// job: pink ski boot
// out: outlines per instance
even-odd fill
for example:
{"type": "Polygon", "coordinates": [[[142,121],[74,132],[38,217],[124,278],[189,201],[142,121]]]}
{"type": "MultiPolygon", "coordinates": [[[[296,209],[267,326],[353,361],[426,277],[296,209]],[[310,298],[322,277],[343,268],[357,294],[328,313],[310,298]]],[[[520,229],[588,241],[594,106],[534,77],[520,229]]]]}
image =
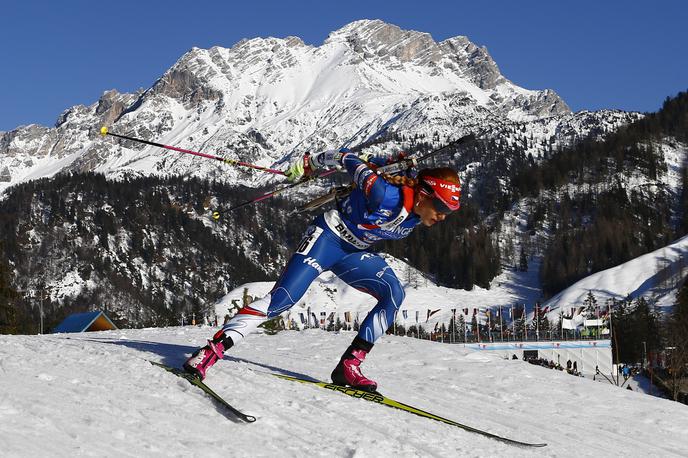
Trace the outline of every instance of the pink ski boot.
{"type": "Polygon", "coordinates": [[[184,370],[199,377],[201,380],[205,379],[207,370],[215,364],[218,360],[223,358],[224,352],[232,346],[232,342],[230,338],[226,337],[223,330],[221,330],[213,336],[213,340],[209,340],[207,345],[197,350],[183,365],[184,370]]]}
{"type": "Polygon", "coordinates": [[[345,386],[347,385],[359,390],[370,392],[375,392],[377,389],[377,383],[361,374],[360,365],[363,361],[372,347],[372,344],[364,341],[357,336],[351,345],[344,354],[331,375],[332,382],[338,385],[345,386]],[[359,347],[367,347],[365,349],[359,347]]]}

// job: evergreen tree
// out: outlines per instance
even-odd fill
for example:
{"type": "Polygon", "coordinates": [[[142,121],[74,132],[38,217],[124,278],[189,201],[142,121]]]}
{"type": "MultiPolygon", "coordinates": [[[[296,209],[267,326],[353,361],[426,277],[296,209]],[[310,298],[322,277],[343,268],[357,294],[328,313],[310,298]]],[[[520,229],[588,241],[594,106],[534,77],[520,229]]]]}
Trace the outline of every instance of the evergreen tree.
{"type": "Polygon", "coordinates": [[[3,253],[3,245],[0,241],[0,334],[16,334],[20,330],[17,318],[17,303],[19,296],[17,292],[10,286],[10,269],[5,263],[3,253]]]}
{"type": "Polygon", "coordinates": [[[541,309],[539,319],[539,327],[540,339],[549,339],[551,336],[551,330],[550,321],[545,313],[541,309]]]}
{"type": "Polygon", "coordinates": [[[525,305],[515,305],[514,308],[514,317],[511,319],[515,321],[513,326],[515,330],[514,333],[515,333],[514,338],[518,340],[526,340],[527,336],[526,335],[526,314],[525,305]]]}
{"type": "Polygon", "coordinates": [[[642,362],[645,351],[654,352],[661,348],[659,326],[656,314],[651,309],[649,304],[642,296],[633,301],[629,298],[618,303],[612,313],[613,331],[612,341],[613,347],[613,355],[615,363],[622,363],[633,364],[642,362]]]}
{"type": "Polygon", "coordinates": [[[459,314],[459,316],[457,320],[457,324],[456,331],[455,329],[457,339],[454,340],[457,341],[465,342],[466,330],[466,323],[463,314],[459,314]]]}
{"type": "Polygon", "coordinates": [[[585,310],[587,313],[587,317],[590,319],[594,318],[598,312],[597,307],[597,300],[592,291],[588,291],[588,292],[584,301],[585,306],[585,310]]]}
{"type": "Polygon", "coordinates": [[[525,252],[525,250],[523,246],[521,246],[519,258],[519,271],[526,272],[528,271],[528,265],[527,256],[525,252]]]}
{"type": "Polygon", "coordinates": [[[281,331],[285,329],[284,321],[281,316],[277,316],[264,322],[259,325],[259,327],[263,328],[266,334],[270,335],[274,335],[281,331]]]}
{"type": "Polygon", "coordinates": [[[477,314],[474,313],[471,319],[470,333],[472,334],[472,338],[475,340],[480,340],[480,332],[479,325],[477,317],[477,314]]]}
{"type": "Polygon", "coordinates": [[[666,324],[666,342],[669,349],[667,356],[667,365],[669,369],[669,385],[673,399],[677,401],[686,375],[686,367],[688,367],[688,282],[684,281],[683,285],[678,292],[676,302],[666,324]]]}

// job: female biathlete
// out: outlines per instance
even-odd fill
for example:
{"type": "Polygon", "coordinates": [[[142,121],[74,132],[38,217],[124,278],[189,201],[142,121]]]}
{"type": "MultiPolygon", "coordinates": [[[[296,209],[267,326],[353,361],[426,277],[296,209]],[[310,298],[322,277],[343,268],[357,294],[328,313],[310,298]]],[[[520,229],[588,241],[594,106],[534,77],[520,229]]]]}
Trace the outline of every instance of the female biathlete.
{"type": "Polygon", "coordinates": [[[208,369],[220,359],[226,351],[252,332],[263,322],[278,315],[292,307],[304,294],[315,278],[325,271],[330,270],[350,286],[372,295],[378,302],[365,318],[356,337],[341,358],[331,375],[333,383],[372,392],[378,388],[376,382],[364,376],[359,367],[377,341],[394,321],[405,295],[404,287],[382,257],[368,250],[373,243],[383,239],[400,239],[408,236],[419,223],[432,226],[460,207],[460,182],[457,173],[449,168],[434,168],[421,170],[416,177],[378,175],[371,165],[347,150],[305,154],[290,166],[285,175],[293,181],[331,167],[346,168],[356,186],[349,196],[337,203],[337,207],[317,217],[309,227],[303,240],[288,262],[285,269],[269,294],[244,307],[214,335],[207,345],[196,351],[184,364],[185,370],[204,379],[208,369]]]}

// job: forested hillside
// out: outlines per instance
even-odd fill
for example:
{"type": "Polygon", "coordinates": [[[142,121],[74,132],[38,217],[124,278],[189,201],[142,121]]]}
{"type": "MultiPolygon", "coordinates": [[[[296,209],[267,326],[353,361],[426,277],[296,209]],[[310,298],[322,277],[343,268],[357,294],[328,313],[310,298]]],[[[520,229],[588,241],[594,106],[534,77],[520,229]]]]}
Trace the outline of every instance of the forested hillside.
{"type": "MultiPolygon", "coordinates": [[[[259,195],[262,191],[180,176],[109,179],[94,173],[69,173],[14,186],[0,204],[0,296],[8,298],[0,310],[0,327],[8,332],[36,332],[39,300],[43,299],[48,329],[71,312],[107,307],[118,323],[133,326],[176,324],[181,316],[204,311],[226,292],[245,282],[276,278],[312,216],[293,212],[304,199],[275,198],[222,215],[218,222],[209,217],[213,210],[225,208],[259,195]]],[[[671,151],[683,158],[687,130],[687,93],[667,100],[661,110],[615,132],[597,133],[562,151],[551,150],[537,159],[526,153],[530,139],[504,142],[520,131],[517,123],[494,129],[467,147],[453,148],[424,165],[449,164],[461,171],[464,190],[461,210],[433,228],[419,228],[409,238],[377,247],[416,266],[440,284],[456,288],[487,287],[503,267],[524,267],[531,258],[542,256],[541,278],[545,297],[557,292],[581,278],[662,246],[687,231],[685,169],[667,159],[671,151]],[[525,208],[527,222],[518,237],[530,241],[516,250],[511,245],[518,235],[506,232],[504,216],[518,204],[525,208]]],[[[428,151],[437,146],[420,137],[411,142],[410,152],[428,151]]],[[[390,135],[377,142],[400,141],[400,136],[390,135]]]]}

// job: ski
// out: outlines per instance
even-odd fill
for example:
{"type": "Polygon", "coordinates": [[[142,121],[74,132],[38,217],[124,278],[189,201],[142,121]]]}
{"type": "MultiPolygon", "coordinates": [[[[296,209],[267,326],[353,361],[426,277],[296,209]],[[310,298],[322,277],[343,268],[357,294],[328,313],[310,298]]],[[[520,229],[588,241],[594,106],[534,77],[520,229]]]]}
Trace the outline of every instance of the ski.
{"type": "Polygon", "coordinates": [[[224,409],[225,413],[230,415],[243,421],[249,423],[255,422],[256,418],[240,411],[232,406],[219,395],[211,389],[197,377],[180,369],[157,362],[149,361],[153,365],[160,367],[177,376],[184,379],[201,390],[224,409]]]}
{"type": "Polygon", "coordinates": [[[405,411],[422,417],[431,419],[469,431],[508,444],[525,447],[545,447],[547,443],[529,443],[507,438],[448,419],[400,402],[385,396],[377,392],[368,392],[356,389],[315,380],[310,380],[297,377],[273,373],[269,373],[282,379],[316,386],[353,397],[389,407],[405,411]]]}

